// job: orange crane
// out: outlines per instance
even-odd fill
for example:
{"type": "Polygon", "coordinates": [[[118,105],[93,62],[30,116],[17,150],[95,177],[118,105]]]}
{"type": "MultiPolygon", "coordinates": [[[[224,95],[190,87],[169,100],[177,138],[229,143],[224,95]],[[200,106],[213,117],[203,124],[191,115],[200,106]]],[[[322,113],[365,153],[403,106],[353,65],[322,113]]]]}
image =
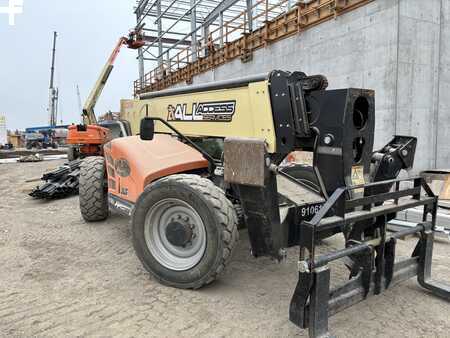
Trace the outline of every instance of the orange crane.
{"type": "Polygon", "coordinates": [[[138,31],[133,31],[126,37],[121,37],[116,45],[102,70],[98,79],[84,105],[82,112],[82,124],[69,126],[68,131],[67,142],[70,146],[68,151],[69,161],[79,157],[83,157],[95,155],[102,155],[103,151],[103,145],[111,139],[117,137],[126,136],[131,133],[129,125],[124,121],[117,120],[111,121],[98,122],[94,111],[97,101],[103,90],[114,67],[115,61],[122,47],[126,46],[131,49],[138,49],[145,45],[142,35],[138,31]]]}

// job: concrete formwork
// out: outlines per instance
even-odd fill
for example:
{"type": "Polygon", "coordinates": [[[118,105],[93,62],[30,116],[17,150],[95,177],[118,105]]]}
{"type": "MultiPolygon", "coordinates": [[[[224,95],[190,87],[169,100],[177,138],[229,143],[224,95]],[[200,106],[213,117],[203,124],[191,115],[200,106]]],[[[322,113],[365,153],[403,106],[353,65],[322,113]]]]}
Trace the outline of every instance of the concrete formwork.
{"type": "Polygon", "coordinates": [[[254,52],[252,61],[243,63],[238,59],[194,78],[192,83],[201,83],[239,77],[269,71],[274,69],[293,70],[300,70],[309,74],[318,73],[325,74],[329,79],[331,88],[360,87],[376,89],[377,114],[375,146],[381,146],[395,134],[416,135],[419,139],[415,168],[417,170],[434,167],[450,167],[450,152],[449,135],[450,117],[447,112],[450,107],[450,46],[444,42],[450,40],[450,1],[440,0],[377,0],[365,6],[317,26],[302,33],[280,41],[254,52]]]}

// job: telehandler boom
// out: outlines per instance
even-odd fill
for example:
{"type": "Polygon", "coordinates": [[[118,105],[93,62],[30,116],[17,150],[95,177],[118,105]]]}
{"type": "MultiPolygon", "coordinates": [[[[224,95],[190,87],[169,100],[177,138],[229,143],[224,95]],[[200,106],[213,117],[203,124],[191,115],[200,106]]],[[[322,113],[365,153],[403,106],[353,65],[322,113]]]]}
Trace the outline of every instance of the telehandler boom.
{"type": "Polygon", "coordinates": [[[102,154],[102,146],[113,137],[126,136],[130,134],[128,123],[120,120],[114,121],[108,121],[104,123],[98,123],[94,109],[113,69],[115,61],[122,47],[126,46],[131,49],[138,49],[144,45],[141,35],[135,32],[131,32],[128,37],[121,37],[117,43],[103,68],[82,109],[82,124],[70,126],[68,131],[67,142],[71,146],[69,149],[69,160],[72,160],[79,156],[83,157],[102,154]]]}

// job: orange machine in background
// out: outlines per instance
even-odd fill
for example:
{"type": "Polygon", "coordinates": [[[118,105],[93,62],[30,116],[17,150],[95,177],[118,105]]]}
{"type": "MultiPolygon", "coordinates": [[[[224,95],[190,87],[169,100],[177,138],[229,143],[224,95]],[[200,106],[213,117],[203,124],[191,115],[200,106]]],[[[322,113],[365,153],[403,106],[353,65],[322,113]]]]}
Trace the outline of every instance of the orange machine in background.
{"type": "MultiPolygon", "coordinates": [[[[69,126],[68,131],[67,143],[76,147],[69,147],[81,155],[87,156],[92,155],[102,155],[102,145],[109,141],[111,137],[108,129],[99,125],[81,125],[75,125],[69,126]]],[[[69,158],[70,161],[80,156],[73,155],[73,158],[69,158]]]]}

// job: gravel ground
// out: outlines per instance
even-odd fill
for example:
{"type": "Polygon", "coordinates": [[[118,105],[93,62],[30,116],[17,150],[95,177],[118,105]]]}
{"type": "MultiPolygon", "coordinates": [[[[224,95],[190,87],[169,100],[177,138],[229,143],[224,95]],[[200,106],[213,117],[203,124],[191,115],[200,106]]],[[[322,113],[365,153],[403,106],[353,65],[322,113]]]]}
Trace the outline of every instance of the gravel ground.
{"type": "MultiPolygon", "coordinates": [[[[112,215],[107,221],[94,224],[86,224],[80,217],[77,197],[48,202],[33,200],[26,194],[35,183],[23,183],[27,179],[41,175],[45,169],[56,167],[60,160],[29,164],[0,164],[0,267],[0,337],[15,337],[117,336],[130,337],[158,336],[175,337],[257,336],[268,337],[306,336],[306,332],[296,327],[288,321],[288,306],[296,281],[295,249],[290,249],[287,262],[279,264],[267,259],[252,259],[249,254],[247,235],[242,231],[239,247],[229,267],[221,279],[209,286],[197,291],[185,291],[162,286],[150,278],[136,257],[132,248],[129,219],[112,215]]],[[[450,337],[450,304],[423,291],[414,280],[410,280],[379,295],[335,315],[330,321],[330,329],[339,337],[450,337]]],[[[450,282],[450,242],[440,242],[435,245],[435,276],[450,282]]],[[[416,241],[412,238],[400,243],[399,253],[408,254],[416,241]]],[[[339,238],[331,238],[321,250],[340,244],[339,238]]]]}

